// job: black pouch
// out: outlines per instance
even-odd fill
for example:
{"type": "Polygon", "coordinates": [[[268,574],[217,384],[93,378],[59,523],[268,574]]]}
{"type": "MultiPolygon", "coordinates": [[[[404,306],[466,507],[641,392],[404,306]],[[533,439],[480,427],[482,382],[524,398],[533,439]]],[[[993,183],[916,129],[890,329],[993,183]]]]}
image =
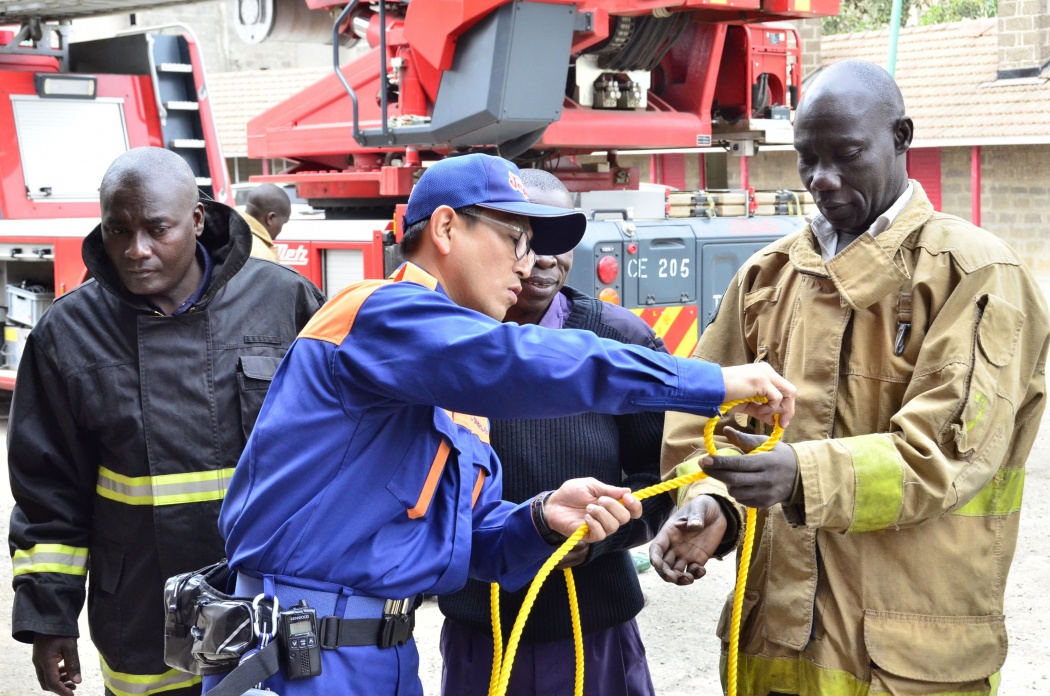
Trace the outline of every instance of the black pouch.
{"type": "Polygon", "coordinates": [[[255,646],[256,640],[253,606],[251,600],[233,599],[218,600],[205,598],[198,601],[198,608],[195,627],[190,631],[194,638],[190,652],[202,669],[202,674],[209,673],[204,671],[213,668],[226,671],[237,665],[241,657],[255,646]]]}
{"type": "Polygon", "coordinates": [[[251,599],[232,597],[237,576],[224,560],[200,570],[169,578],[164,587],[165,633],[164,660],[167,665],[185,672],[203,676],[224,673],[234,668],[245,653],[255,647],[254,618],[251,599]]]}

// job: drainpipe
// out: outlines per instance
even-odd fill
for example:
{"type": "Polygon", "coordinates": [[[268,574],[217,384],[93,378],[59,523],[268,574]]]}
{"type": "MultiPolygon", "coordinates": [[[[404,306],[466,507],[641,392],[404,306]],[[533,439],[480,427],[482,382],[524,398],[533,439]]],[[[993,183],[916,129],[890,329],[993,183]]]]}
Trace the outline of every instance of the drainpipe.
{"type": "Polygon", "coordinates": [[[981,146],[973,146],[971,152],[971,219],[973,225],[981,227],[981,146]]]}
{"type": "Polygon", "coordinates": [[[902,0],[894,0],[893,3],[890,24],[890,29],[889,48],[887,64],[887,70],[891,76],[895,76],[895,68],[899,31],[901,21],[902,9],[902,0]]]}

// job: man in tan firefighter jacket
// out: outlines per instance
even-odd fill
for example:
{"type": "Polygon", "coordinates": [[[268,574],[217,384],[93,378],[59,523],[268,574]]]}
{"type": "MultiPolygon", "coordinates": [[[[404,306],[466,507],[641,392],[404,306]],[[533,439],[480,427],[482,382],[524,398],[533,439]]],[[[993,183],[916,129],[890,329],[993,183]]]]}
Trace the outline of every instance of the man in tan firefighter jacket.
{"type": "MultiPolygon", "coordinates": [[[[743,612],[739,674],[739,695],[994,694],[1008,647],[1004,621],[1004,585],[1015,548],[1025,464],[1044,409],[1048,319],[1044,296],[1016,253],[996,237],[953,216],[936,212],[918,182],[907,180],[905,157],[914,132],[899,91],[887,72],[871,64],[850,61],[827,67],[810,87],[797,112],[794,141],[800,175],[821,213],[806,227],[754,255],[736,275],[693,357],[726,364],[765,360],[799,387],[797,412],[783,443],[765,455],[703,457],[699,463],[709,475],[681,496],[682,507],[660,532],[650,553],[664,579],[685,585],[703,574],[703,564],[739,535],[742,507],[725,516],[727,493],[739,504],[760,508],[743,612]]],[[[668,413],[665,426],[664,468],[681,466],[702,445],[703,418],[668,413]]],[[[719,445],[748,452],[765,438],[726,427],[719,445]]],[[[725,645],[729,637],[729,605],[716,628],[725,645]]]]}
{"type": "MultiPolygon", "coordinates": [[[[88,615],[92,639],[100,654],[106,693],[121,696],[159,693],[187,695],[200,692],[200,678],[169,669],[163,661],[164,620],[161,589],[167,577],[199,568],[223,556],[217,518],[225,491],[280,359],[324,299],[317,289],[293,270],[249,257],[252,233],[241,217],[227,205],[199,201],[193,173],[181,156],[161,148],[138,148],[116,158],[100,187],[102,223],[84,239],[83,258],[94,279],[59,298],[30,333],[18,373],[9,426],[9,467],[15,503],[10,529],[15,595],[11,629],[16,640],[34,643],[33,660],[42,689],[66,695],[81,681],[76,628],[89,572],[88,615]]],[[[100,684],[80,687],[99,694],[100,684]]]]}

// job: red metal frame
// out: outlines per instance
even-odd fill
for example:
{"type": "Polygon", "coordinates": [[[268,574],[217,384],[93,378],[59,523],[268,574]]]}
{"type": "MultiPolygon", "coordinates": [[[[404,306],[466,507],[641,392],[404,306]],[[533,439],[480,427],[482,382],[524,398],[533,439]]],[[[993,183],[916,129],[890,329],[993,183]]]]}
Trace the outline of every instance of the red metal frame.
{"type": "MultiPolygon", "coordinates": [[[[712,101],[727,103],[726,68],[727,32],[746,45],[733,54],[740,83],[739,101],[749,109],[752,79],[765,72],[784,77],[770,80],[775,103],[785,103],[787,87],[798,82],[797,71],[789,72],[788,65],[798,65],[797,31],[795,46],[772,45],[765,39],[772,30],[782,35],[796,30],[788,27],[763,28],[740,26],[741,22],[833,14],[839,8],[836,0],[783,0],[773,3],[756,0],[545,0],[554,4],[575,5],[579,12],[592,12],[593,30],[575,33],[572,51],[576,53],[608,37],[610,15],[641,16],[660,8],[689,13],[693,21],[660,63],[645,111],[593,110],[566,98],[561,119],[549,126],[536,147],[554,148],[564,155],[607,149],[694,147],[711,144],[712,101]]],[[[299,182],[314,194],[306,197],[383,196],[403,197],[408,192],[389,178],[401,183],[403,175],[374,165],[376,153],[400,151],[396,148],[363,147],[354,142],[350,99],[334,74],[258,116],[248,124],[248,153],[252,158],[285,158],[299,162],[291,171],[255,180],[299,182]]],[[[385,57],[376,48],[340,70],[359,97],[359,127],[364,130],[380,127],[381,113],[375,96],[381,87],[381,65],[391,73],[393,59],[400,59],[399,96],[390,104],[392,116],[427,116],[431,114],[443,71],[451,65],[456,39],[483,17],[511,0],[445,0],[409,3],[402,19],[395,11],[388,14],[385,57]]],[[[373,14],[366,35],[373,48],[378,43],[379,19],[373,14]]],[[[315,9],[337,6],[336,0],[306,0],[315,9]]]]}
{"type": "Polygon", "coordinates": [[[982,173],[981,154],[981,146],[973,146],[971,150],[971,223],[979,227],[981,224],[981,194],[982,190],[981,177],[982,173]]]}
{"type": "Polygon", "coordinates": [[[793,27],[785,25],[758,25],[731,26],[727,28],[728,34],[717,70],[718,76],[715,97],[725,117],[748,118],[755,116],[752,89],[762,75],[768,75],[770,105],[790,105],[789,87],[801,88],[801,51],[798,31],[793,27]],[[789,42],[789,34],[794,38],[789,42]]]}

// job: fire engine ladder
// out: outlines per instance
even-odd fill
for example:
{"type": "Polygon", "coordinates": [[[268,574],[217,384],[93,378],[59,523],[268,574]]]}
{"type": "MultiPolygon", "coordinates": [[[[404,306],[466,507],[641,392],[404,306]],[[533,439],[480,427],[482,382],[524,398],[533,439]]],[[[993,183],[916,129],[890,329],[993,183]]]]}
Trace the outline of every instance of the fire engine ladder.
{"type": "Polygon", "coordinates": [[[202,121],[200,100],[208,96],[202,78],[194,71],[190,55],[190,47],[185,35],[135,32],[109,39],[70,44],[70,60],[75,72],[98,72],[148,75],[152,81],[165,147],[176,152],[186,160],[194,174],[198,187],[210,197],[215,198],[213,176],[209,162],[205,127],[202,121]]]}
{"type": "Polygon", "coordinates": [[[165,146],[181,155],[189,164],[195,176],[200,189],[214,199],[213,183],[208,160],[206,143],[198,98],[199,93],[203,99],[206,94],[204,84],[198,85],[189,54],[188,40],[182,35],[146,34],[149,46],[154,85],[160,114],[165,146]]]}

